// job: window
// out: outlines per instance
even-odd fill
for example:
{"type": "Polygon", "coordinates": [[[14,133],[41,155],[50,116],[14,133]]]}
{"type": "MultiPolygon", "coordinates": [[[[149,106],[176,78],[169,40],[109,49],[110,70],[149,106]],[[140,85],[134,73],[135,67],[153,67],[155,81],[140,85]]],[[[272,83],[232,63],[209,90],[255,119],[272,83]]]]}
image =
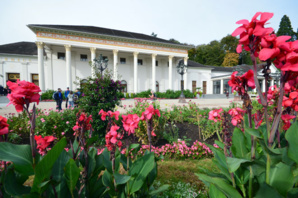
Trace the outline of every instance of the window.
{"type": "Polygon", "coordinates": [[[143,60],[142,59],[138,59],[138,65],[143,65],[143,60]]]}
{"type": "Polygon", "coordinates": [[[59,52],[58,53],[58,59],[63,60],[65,60],[65,53],[59,52]]]}
{"type": "Polygon", "coordinates": [[[126,58],[120,58],[120,64],[126,64],[126,58]]]}
{"type": "Polygon", "coordinates": [[[232,89],[231,85],[230,87],[228,83],[229,79],[225,79],[223,80],[224,92],[223,92],[224,94],[226,90],[227,91],[231,94],[232,94],[232,89]]]}
{"type": "Polygon", "coordinates": [[[158,66],[158,62],[157,59],[155,64],[157,65],[155,66],[158,66]]]}
{"type": "Polygon", "coordinates": [[[87,55],[83,54],[80,55],[80,60],[83,61],[87,61],[88,59],[87,60],[87,55]]]}
{"type": "Polygon", "coordinates": [[[31,74],[32,81],[35,85],[39,86],[39,75],[37,74],[31,74]]]}
{"type": "Polygon", "coordinates": [[[18,78],[20,81],[20,73],[8,73],[7,76],[8,78],[7,79],[12,82],[17,82],[18,78]]]}
{"type": "Polygon", "coordinates": [[[213,94],[220,94],[221,81],[219,80],[215,81],[213,81],[213,94]]]}
{"type": "Polygon", "coordinates": [[[124,80],[122,80],[121,83],[121,92],[127,93],[127,82],[124,80]]]}

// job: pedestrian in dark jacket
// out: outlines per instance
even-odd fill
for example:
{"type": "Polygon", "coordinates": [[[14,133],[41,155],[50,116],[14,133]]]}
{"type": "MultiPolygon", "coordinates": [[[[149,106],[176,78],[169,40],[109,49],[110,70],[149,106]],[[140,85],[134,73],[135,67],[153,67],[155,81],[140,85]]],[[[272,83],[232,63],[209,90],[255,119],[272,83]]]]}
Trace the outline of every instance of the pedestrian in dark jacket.
{"type": "Polygon", "coordinates": [[[69,87],[67,87],[67,89],[64,93],[65,99],[66,97],[66,102],[65,106],[67,109],[68,105],[68,99],[69,101],[68,95],[70,92],[69,87]]]}
{"type": "Polygon", "coordinates": [[[62,106],[61,108],[63,97],[61,88],[58,88],[58,93],[57,91],[54,95],[54,98],[56,102],[56,109],[58,110],[62,110],[62,106]]]}

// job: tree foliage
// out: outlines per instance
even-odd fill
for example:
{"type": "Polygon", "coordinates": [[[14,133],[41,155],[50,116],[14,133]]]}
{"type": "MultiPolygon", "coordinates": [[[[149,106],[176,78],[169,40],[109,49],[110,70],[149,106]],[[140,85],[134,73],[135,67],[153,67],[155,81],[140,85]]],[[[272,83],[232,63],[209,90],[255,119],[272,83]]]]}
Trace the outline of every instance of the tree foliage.
{"type": "MultiPolygon", "coordinates": [[[[217,40],[212,41],[208,44],[198,45],[196,48],[190,49],[188,55],[189,55],[189,59],[200,63],[205,65],[220,66],[224,66],[224,60],[226,56],[227,53],[236,53],[236,48],[238,43],[238,39],[230,35],[228,35],[224,37],[219,41],[215,41],[217,40]]],[[[249,64],[250,59],[249,54],[246,58],[244,53],[241,57],[242,58],[241,63],[249,64]]],[[[232,66],[233,65],[238,65],[240,62],[239,57],[238,55],[238,60],[233,62],[232,66]]],[[[228,54],[227,58],[230,56],[228,54]]]]}
{"type": "Polygon", "coordinates": [[[225,55],[224,60],[222,64],[224,66],[229,66],[229,67],[238,65],[239,61],[239,54],[234,52],[231,52],[227,51],[225,55]]]}
{"type": "Polygon", "coordinates": [[[286,15],[284,15],[281,20],[278,31],[277,32],[277,36],[285,35],[292,36],[291,41],[296,40],[297,40],[297,33],[294,32],[292,27],[291,22],[288,16],[286,15]]]}

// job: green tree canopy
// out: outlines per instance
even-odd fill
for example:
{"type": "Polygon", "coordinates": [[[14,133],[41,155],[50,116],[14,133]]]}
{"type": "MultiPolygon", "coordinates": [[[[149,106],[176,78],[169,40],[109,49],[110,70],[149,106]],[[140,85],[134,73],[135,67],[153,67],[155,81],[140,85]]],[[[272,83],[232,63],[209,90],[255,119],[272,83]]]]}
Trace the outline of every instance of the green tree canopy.
{"type": "Polygon", "coordinates": [[[297,39],[297,35],[296,34],[293,30],[290,19],[289,18],[287,15],[284,15],[281,20],[279,27],[279,28],[276,34],[278,35],[276,36],[287,35],[292,37],[292,41],[297,39]]]}

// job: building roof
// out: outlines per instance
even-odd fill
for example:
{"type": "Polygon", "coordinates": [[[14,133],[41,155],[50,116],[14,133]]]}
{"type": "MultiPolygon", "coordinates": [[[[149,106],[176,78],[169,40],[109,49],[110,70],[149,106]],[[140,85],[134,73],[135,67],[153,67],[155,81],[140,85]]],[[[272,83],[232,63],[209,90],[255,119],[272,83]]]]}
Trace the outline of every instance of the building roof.
{"type": "Polygon", "coordinates": [[[93,34],[110,36],[117,37],[127,38],[132,39],[143,40],[152,42],[156,42],[169,44],[187,47],[191,48],[194,46],[190,46],[182,44],[178,44],[174,42],[156,37],[144,34],[138,33],[119,30],[111,29],[100,27],[91,26],[75,25],[57,25],[37,24],[29,24],[28,27],[34,31],[35,28],[41,28],[57,30],[62,30],[76,32],[93,34]]]}
{"type": "MultiPolygon", "coordinates": [[[[188,60],[187,65],[189,67],[197,67],[209,69],[213,69],[214,66],[203,65],[203,64],[190,60],[188,60]]],[[[181,61],[183,61],[182,59],[181,61]]]]}
{"type": "MultiPolygon", "coordinates": [[[[252,69],[253,66],[251,65],[246,65],[246,64],[234,66],[232,67],[214,66],[204,65],[200,63],[194,61],[188,60],[188,67],[193,67],[208,68],[212,69],[212,72],[232,72],[240,69],[244,72],[246,72],[251,69],[252,69]]],[[[262,68],[262,65],[264,64],[258,64],[257,66],[259,72],[262,68]]]]}
{"type": "Polygon", "coordinates": [[[26,42],[22,41],[24,42],[20,42],[12,43],[8,44],[0,45],[0,54],[10,54],[27,55],[37,55],[37,47],[35,43],[33,42],[26,42]]]}

